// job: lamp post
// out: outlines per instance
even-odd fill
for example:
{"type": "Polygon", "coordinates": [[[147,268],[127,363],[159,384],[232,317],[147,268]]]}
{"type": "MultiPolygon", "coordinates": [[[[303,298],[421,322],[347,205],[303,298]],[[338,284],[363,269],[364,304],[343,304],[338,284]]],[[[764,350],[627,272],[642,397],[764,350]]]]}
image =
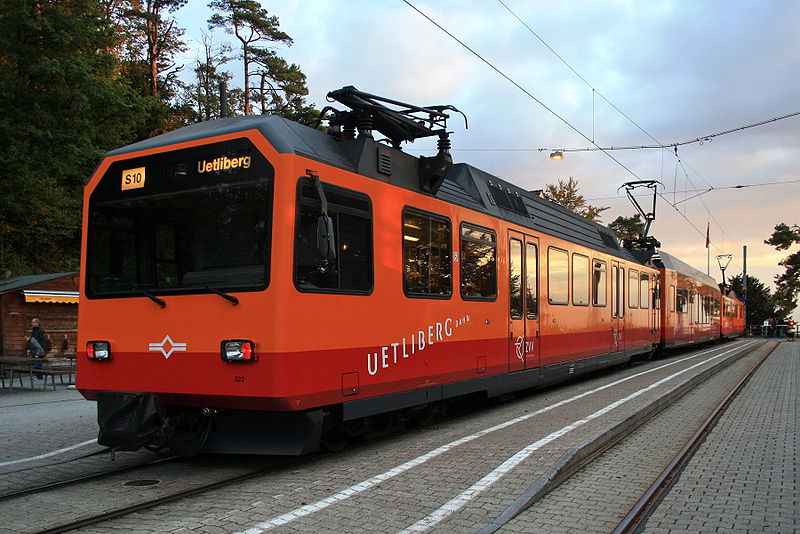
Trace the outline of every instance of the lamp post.
{"type": "Polygon", "coordinates": [[[726,286],[725,274],[725,270],[729,264],[732,259],[732,254],[727,254],[723,255],[717,255],[716,258],[720,267],[722,275],[722,285],[724,289],[726,286]]]}

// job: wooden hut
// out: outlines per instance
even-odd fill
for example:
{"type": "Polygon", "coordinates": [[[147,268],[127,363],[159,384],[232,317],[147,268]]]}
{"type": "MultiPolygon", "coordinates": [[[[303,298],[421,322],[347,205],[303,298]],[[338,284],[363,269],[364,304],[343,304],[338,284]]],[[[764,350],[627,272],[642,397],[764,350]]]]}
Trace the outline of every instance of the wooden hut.
{"type": "Polygon", "coordinates": [[[77,272],[22,276],[0,281],[0,347],[4,356],[26,356],[27,342],[30,335],[30,323],[32,318],[39,318],[42,326],[52,341],[52,352],[74,352],[77,341],[77,321],[79,276],[77,272]]]}

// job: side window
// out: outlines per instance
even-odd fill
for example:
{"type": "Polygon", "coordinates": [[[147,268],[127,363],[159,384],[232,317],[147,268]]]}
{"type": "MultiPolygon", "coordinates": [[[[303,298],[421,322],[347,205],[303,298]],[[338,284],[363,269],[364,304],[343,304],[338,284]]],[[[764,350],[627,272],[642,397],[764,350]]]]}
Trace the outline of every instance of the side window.
{"type": "Polygon", "coordinates": [[[567,251],[550,247],[548,250],[548,296],[550,304],[567,305],[569,302],[569,259],[567,251]]]}
{"type": "Polygon", "coordinates": [[[611,277],[612,289],[611,299],[612,309],[612,317],[619,318],[624,317],[624,287],[625,271],[623,268],[613,264],[611,277]]]}
{"type": "Polygon", "coordinates": [[[676,310],[676,288],[674,285],[670,285],[670,294],[669,298],[670,304],[670,312],[675,312],[676,310]]]}
{"type": "Polygon", "coordinates": [[[510,317],[514,319],[522,319],[523,315],[522,276],[522,242],[517,239],[511,239],[510,244],[509,282],[510,284],[510,317]]]}
{"type": "Polygon", "coordinates": [[[593,288],[592,292],[593,298],[593,305],[598,306],[606,306],[607,290],[607,267],[606,262],[595,260],[593,264],[593,271],[592,284],[593,288]]]}
{"type": "Polygon", "coordinates": [[[448,298],[452,293],[451,230],[449,219],[408,209],[403,212],[403,233],[404,289],[407,295],[413,296],[448,298]]]}
{"type": "Polygon", "coordinates": [[[661,306],[662,299],[660,281],[660,275],[656,273],[653,277],[653,308],[660,310],[661,306]]]}
{"type": "Polygon", "coordinates": [[[490,230],[462,223],[461,230],[460,254],[461,292],[462,298],[472,300],[494,300],[497,295],[497,282],[496,259],[497,247],[496,234],[490,230]]]}
{"type": "Polygon", "coordinates": [[[679,288],[677,289],[676,304],[676,309],[678,313],[688,313],[688,289],[679,288]]]}
{"type": "Polygon", "coordinates": [[[572,299],[574,305],[584,306],[588,306],[589,302],[589,258],[585,256],[577,254],[573,254],[572,259],[572,299]]]}
{"type": "Polygon", "coordinates": [[[532,243],[526,243],[526,314],[528,319],[536,319],[538,315],[538,295],[537,291],[538,285],[538,248],[536,244],[532,243]]]}
{"type": "Polygon", "coordinates": [[[638,270],[629,269],[629,281],[628,288],[629,290],[628,307],[632,309],[638,308],[639,300],[639,274],[638,270]]]}
{"type": "Polygon", "coordinates": [[[305,178],[299,182],[295,236],[294,281],[300,291],[323,292],[368,293],[373,287],[371,205],[368,196],[358,192],[323,183],[322,187],[327,204],[327,212],[333,223],[335,258],[324,258],[317,245],[321,200],[312,180],[305,178]]]}
{"type": "Polygon", "coordinates": [[[649,282],[650,274],[642,272],[640,278],[640,308],[645,309],[649,308],[650,293],[649,282]]]}

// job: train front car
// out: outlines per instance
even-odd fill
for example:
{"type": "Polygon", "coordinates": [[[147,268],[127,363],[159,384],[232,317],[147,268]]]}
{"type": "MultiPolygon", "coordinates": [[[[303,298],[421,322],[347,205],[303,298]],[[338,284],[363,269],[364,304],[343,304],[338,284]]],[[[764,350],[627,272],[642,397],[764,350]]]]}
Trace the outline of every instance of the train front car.
{"type": "Polygon", "coordinates": [[[322,415],[315,412],[285,412],[279,384],[258,362],[273,339],[280,335],[273,326],[281,312],[269,283],[272,275],[271,243],[281,224],[273,214],[275,179],[284,163],[259,131],[245,129],[250,121],[230,119],[178,130],[107,154],[85,188],[82,248],[79,347],[86,350],[78,358],[77,386],[86,398],[98,400],[99,443],[129,451],[148,445],[191,454],[204,445],[204,450],[295,454],[315,448],[322,415]],[[280,436],[267,435],[267,428],[283,427],[280,436]],[[251,425],[253,413],[260,413],[259,425],[251,425]]]}
{"type": "Polygon", "coordinates": [[[86,398],[98,400],[99,443],[125,450],[162,446],[182,453],[304,454],[323,446],[336,449],[351,438],[378,433],[397,420],[425,420],[466,396],[490,397],[570,379],[590,371],[650,355],[659,342],[659,272],[625,248],[607,228],[469,165],[451,163],[443,106],[418,108],[346,88],[328,94],[354,111],[334,111],[327,133],[274,116],[235,117],[190,126],[107,154],[85,188],[79,320],[78,388],[86,398]],[[438,135],[437,155],[417,158],[400,150],[400,143],[438,135]],[[391,147],[373,139],[372,127],[391,140],[391,147]]]}

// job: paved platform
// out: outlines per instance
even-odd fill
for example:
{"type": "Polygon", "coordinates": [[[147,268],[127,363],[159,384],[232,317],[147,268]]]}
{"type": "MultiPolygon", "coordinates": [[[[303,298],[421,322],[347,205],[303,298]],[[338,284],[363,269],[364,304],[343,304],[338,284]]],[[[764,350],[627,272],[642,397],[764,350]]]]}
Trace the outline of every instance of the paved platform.
{"type": "Polygon", "coordinates": [[[798,463],[800,452],[798,441],[798,409],[800,402],[798,383],[800,376],[800,342],[782,342],[758,370],[721,418],[680,476],[676,483],[646,524],[644,532],[652,534],[707,533],[753,533],[757,532],[786,533],[800,532],[800,486],[798,482],[798,463]]]}

